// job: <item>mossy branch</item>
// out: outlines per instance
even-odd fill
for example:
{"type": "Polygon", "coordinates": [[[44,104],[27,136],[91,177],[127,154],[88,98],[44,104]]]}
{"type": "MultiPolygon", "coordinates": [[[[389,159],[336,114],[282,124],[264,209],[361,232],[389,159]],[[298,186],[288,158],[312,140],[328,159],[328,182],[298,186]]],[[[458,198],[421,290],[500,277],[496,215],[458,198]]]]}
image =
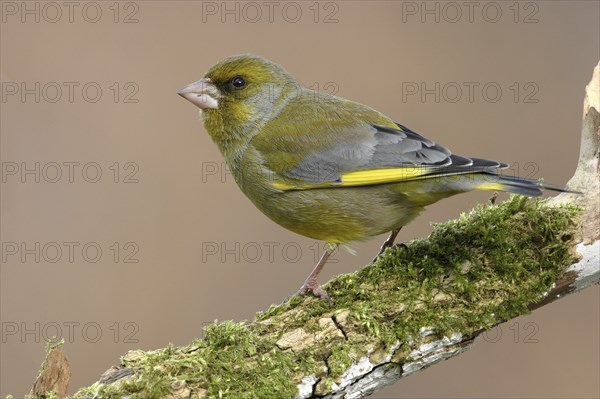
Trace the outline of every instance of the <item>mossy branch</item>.
{"type": "Polygon", "coordinates": [[[361,398],[384,386],[440,361],[465,351],[480,332],[599,281],[599,211],[600,179],[598,157],[600,126],[599,64],[586,91],[580,160],[576,174],[569,183],[569,188],[580,191],[583,195],[563,194],[551,200],[532,200],[518,196],[497,205],[482,205],[456,220],[437,225],[428,238],[411,242],[406,247],[387,250],[377,261],[353,273],[334,278],[325,287],[334,300],[332,304],[310,297],[297,297],[258,314],[252,323],[224,322],[207,327],[205,336],[184,347],[169,347],[149,352],[131,351],[122,357],[119,365],[106,372],[96,384],[76,392],[75,398],[318,398],[361,398]]]}

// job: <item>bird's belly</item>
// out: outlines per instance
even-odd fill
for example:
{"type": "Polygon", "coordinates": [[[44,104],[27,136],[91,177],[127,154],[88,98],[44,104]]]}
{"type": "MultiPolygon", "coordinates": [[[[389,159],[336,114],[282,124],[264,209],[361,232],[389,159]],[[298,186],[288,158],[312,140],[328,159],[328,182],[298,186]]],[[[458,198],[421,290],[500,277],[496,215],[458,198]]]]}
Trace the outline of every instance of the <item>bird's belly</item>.
{"type": "Polygon", "coordinates": [[[248,195],[258,208],[270,218],[283,227],[304,236],[333,243],[346,243],[351,241],[364,239],[396,229],[408,223],[423,210],[422,205],[414,202],[391,187],[373,186],[368,187],[318,189],[263,193],[264,197],[257,200],[252,195],[248,195]]]}

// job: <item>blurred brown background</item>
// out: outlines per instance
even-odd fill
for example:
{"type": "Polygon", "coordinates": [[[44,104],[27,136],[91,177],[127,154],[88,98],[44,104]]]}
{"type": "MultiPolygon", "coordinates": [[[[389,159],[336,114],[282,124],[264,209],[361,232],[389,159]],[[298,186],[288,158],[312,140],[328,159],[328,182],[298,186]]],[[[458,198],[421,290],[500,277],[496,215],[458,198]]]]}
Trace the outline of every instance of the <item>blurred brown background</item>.
{"type": "MultiPolygon", "coordinates": [[[[217,319],[250,320],[259,311],[295,292],[311,269],[322,245],[284,230],[262,215],[241,193],[223,167],[222,158],[199,121],[196,108],[175,94],[180,87],[201,77],[208,68],[225,56],[248,52],[262,55],[283,65],[305,85],[365,103],[463,155],[486,157],[514,164],[513,172],[563,185],[573,173],[578,155],[583,91],[600,56],[598,1],[474,2],[470,3],[366,1],[304,2],[237,2],[163,1],[43,3],[2,1],[1,50],[2,95],[1,110],[2,203],[1,208],[1,395],[27,393],[43,358],[44,337],[63,336],[73,372],[70,392],[93,382],[127,350],[183,345],[202,334],[202,326],[217,319]]],[[[398,383],[372,396],[376,398],[597,398],[599,394],[599,288],[594,287],[503,325],[480,340],[465,354],[398,383]]],[[[491,193],[470,193],[438,203],[400,234],[400,241],[426,236],[435,222],[453,218],[488,198],[491,193]]],[[[355,245],[356,258],[342,251],[326,268],[322,279],[358,269],[376,253],[382,238],[355,245]]]]}

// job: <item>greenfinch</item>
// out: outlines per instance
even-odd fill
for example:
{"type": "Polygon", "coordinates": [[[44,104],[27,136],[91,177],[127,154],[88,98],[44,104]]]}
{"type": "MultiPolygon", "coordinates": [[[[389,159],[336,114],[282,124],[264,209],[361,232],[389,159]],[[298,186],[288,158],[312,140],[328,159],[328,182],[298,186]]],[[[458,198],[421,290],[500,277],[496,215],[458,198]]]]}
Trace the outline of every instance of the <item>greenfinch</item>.
{"type": "Polygon", "coordinates": [[[300,289],[299,294],[310,292],[319,297],[329,298],[316,279],[331,254],[339,245],[391,232],[380,253],[392,245],[399,230],[423,211],[426,206],[453,195],[474,190],[494,190],[533,196],[540,196],[543,189],[564,190],[539,181],[500,175],[499,170],[508,167],[502,162],[460,156],[365,105],[303,87],[281,66],[256,55],[238,55],[226,58],[210,68],[203,78],[181,89],[178,93],[199,108],[205,128],[221,152],[239,187],[258,209],[279,225],[301,235],[327,243],[325,252],[300,289]]]}

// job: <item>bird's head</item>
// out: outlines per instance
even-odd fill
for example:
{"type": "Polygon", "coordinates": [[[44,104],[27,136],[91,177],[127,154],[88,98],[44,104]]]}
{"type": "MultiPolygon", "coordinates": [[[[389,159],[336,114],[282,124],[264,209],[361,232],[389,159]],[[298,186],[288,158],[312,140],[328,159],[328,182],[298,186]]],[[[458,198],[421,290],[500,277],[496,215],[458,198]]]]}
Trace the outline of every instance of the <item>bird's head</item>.
{"type": "Polygon", "coordinates": [[[183,97],[201,109],[202,118],[209,133],[219,145],[249,134],[264,121],[268,120],[278,106],[284,104],[286,99],[300,88],[295,79],[281,66],[261,57],[253,55],[238,55],[226,58],[210,68],[203,78],[181,89],[178,93],[183,97]]]}

